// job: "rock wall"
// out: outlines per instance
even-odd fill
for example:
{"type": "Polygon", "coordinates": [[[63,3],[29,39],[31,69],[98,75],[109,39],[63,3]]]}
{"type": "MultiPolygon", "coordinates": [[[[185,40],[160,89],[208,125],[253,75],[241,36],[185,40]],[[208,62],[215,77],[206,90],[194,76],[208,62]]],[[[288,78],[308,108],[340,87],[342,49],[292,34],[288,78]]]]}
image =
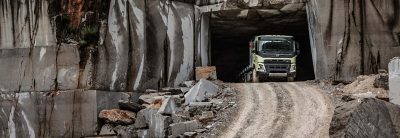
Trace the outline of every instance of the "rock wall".
{"type": "Polygon", "coordinates": [[[46,92],[35,92],[13,93],[6,93],[2,92],[0,95],[0,103],[1,107],[0,118],[0,137],[8,138],[19,137],[77,137],[94,135],[96,131],[98,113],[103,109],[114,108],[118,108],[118,100],[123,99],[127,100],[129,93],[112,93],[103,91],[69,90],[70,91],[46,92]]]}
{"type": "Polygon", "coordinates": [[[94,80],[95,89],[108,89],[112,91],[135,91],[150,88],[156,89],[167,86],[176,86],[186,80],[190,80],[193,76],[195,43],[195,35],[199,37],[200,32],[194,32],[195,23],[194,10],[193,5],[177,2],[162,1],[158,0],[140,1],[127,1],[116,0],[111,1],[108,24],[104,30],[107,30],[100,37],[101,43],[98,50],[98,57],[96,63],[95,72],[96,76],[94,80]]]}
{"type": "Polygon", "coordinates": [[[370,0],[350,1],[337,1],[323,2],[316,0],[310,0],[307,5],[308,14],[313,57],[316,76],[320,79],[329,78],[339,81],[350,81],[360,74],[366,74],[377,73],[378,69],[386,69],[390,59],[400,54],[399,32],[400,26],[400,21],[398,17],[400,12],[399,8],[400,4],[397,0],[386,0],[374,1],[370,0]]]}
{"type": "Polygon", "coordinates": [[[208,62],[208,28],[207,23],[200,12],[195,13],[194,5],[179,2],[162,0],[113,0],[109,1],[93,0],[67,0],[63,1],[53,0],[5,0],[0,2],[0,124],[5,124],[0,126],[0,137],[78,137],[96,134],[97,115],[99,110],[116,107],[119,99],[138,99],[137,95],[127,95],[123,92],[139,92],[149,88],[156,89],[169,86],[176,86],[184,81],[193,79],[195,62],[205,66],[208,62]],[[95,90],[105,90],[100,92],[95,90]]]}

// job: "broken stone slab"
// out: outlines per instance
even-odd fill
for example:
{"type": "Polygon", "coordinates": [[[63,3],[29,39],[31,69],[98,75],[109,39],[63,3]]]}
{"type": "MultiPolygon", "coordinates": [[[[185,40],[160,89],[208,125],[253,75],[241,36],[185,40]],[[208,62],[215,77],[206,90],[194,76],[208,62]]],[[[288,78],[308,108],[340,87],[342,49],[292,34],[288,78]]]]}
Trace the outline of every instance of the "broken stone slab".
{"type": "Polygon", "coordinates": [[[185,104],[189,104],[191,102],[202,102],[209,98],[210,98],[216,95],[218,91],[218,86],[207,80],[203,79],[201,79],[196,85],[191,88],[189,92],[185,94],[185,104]]]}
{"type": "Polygon", "coordinates": [[[195,132],[186,132],[183,134],[184,138],[195,138],[197,135],[197,133],[195,132]]]}
{"type": "Polygon", "coordinates": [[[208,122],[212,121],[213,117],[214,119],[214,115],[213,111],[203,111],[201,115],[197,117],[199,121],[203,123],[203,124],[207,124],[208,122]]]}
{"type": "Polygon", "coordinates": [[[195,85],[195,81],[187,81],[183,82],[180,86],[184,87],[188,87],[189,88],[194,86],[195,85]]]}
{"type": "Polygon", "coordinates": [[[120,109],[125,110],[136,112],[136,113],[145,108],[145,107],[139,104],[125,100],[120,100],[118,103],[120,109]]]}
{"type": "Polygon", "coordinates": [[[137,130],[137,136],[140,138],[151,138],[151,134],[149,134],[147,129],[140,129],[142,130],[137,130]]]}
{"type": "Polygon", "coordinates": [[[173,123],[177,123],[182,122],[190,121],[190,113],[187,111],[183,110],[181,111],[177,111],[177,112],[172,114],[171,116],[173,123]]]}
{"type": "Polygon", "coordinates": [[[379,76],[378,74],[374,81],[374,87],[378,88],[382,88],[386,90],[390,89],[389,88],[389,76],[386,70],[379,70],[378,73],[379,71],[379,76]]]}
{"type": "Polygon", "coordinates": [[[356,99],[371,98],[376,98],[377,96],[378,95],[371,93],[373,92],[365,92],[367,93],[363,93],[351,94],[350,97],[352,99],[356,99]]]}
{"type": "Polygon", "coordinates": [[[150,121],[152,115],[157,113],[158,111],[158,109],[148,108],[142,110],[137,113],[136,122],[135,120],[134,126],[135,128],[140,129],[148,128],[148,125],[150,121]]]}
{"type": "Polygon", "coordinates": [[[105,124],[107,125],[103,125],[99,133],[99,135],[116,135],[116,134],[113,129],[114,127],[110,124],[105,124]]]}
{"type": "Polygon", "coordinates": [[[222,100],[224,99],[211,99],[210,102],[214,105],[222,105],[224,101],[222,100]]]}
{"type": "Polygon", "coordinates": [[[176,112],[177,108],[178,108],[176,104],[175,98],[171,96],[170,96],[164,100],[159,110],[158,111],[159,114],[168,115],[170,115],[176,112]]]}
{"type": "Polygon", "coordinates": [[[292,13],[297,12],[304,8],[305,4],[304,6],[304,3],[290,3],[292,4],[288,4],[281,8],[280,11],[287,14],[288,13],[292,13]]]}
{"type": "MultiPolygon", "coordinates": [[[[147,108],[138,112],[137,118],[135,123],[134,126],[135,129],[147,129],[149,130],[142,133],[151,137],[163,137],[167,136],[168,132],[167,130],[169,125],[173,122],[172,121],[171,117],[162,115],[157,113],[159,109],[147,108]],[[152,134],[150,135],[147,134],[152,134]]],[[[142,134],[137,134],[140,135],[142,134]]]]}
{"type": "Polygon", "coordinates": [[[177,123],[172,124],[168,127],[170,127],[170,131],[171,137],[180,137],[178,136],[182,135],[186,132],[192,132],[202,127],[201,123],[199,121],[195,120],[191,121],[189,121],[177,123]]]}
{"type": "Polygon", "coordinates": [[[400,57],[395,57],[397,58],[393,58],[389,64],[389,96],[390,102],[394,103],[395,104],[400,105],[400,69],[400,57]]]}
{"type": "Polygon", "coordinates": [[[182,94],[182,92],[180,88],[164,87],[166,88],[163,88],[159,91],[162,92],[169,92],[171,96],[172,95],[177,95],[182,94]]]}
{"type": "MultiPolygon", "coordinates": [[[[165,97],[171,96],[171,95],[177,98],[181,97],[178,95],[172,95],[171,92],[159,92],[157,93],[152,93],[140,95],[138,99],[138,103],[141,104],[154,104],[154,102],[158,100],[163,100],[167,98],[165,97]]],[[[181,92],[180,94],[182,94],[181,92]]]]}
{"type": "Polygon", "coordinates": [[[157,100],[160,100],[161,97],[161,101],[163,97],[158,94],[154,93],[155,94],[151,93],[153,94],[145,94],[140,96],[139,99],[139,104],[155,104],[153,103],[157,100]]]}
{"type": "Polygon", "coordinates": [[[164,116],[160,114],[156,113],[157,114],[152,114],[150,119],[148,120],[151,121],[147,124],[149,124],[149,133],[153,135],[158,138],[165,137],[167,137],[169,135],[168,130],[169,126],[172,122],[172,121],[171,117],[167,116],[164,116]]]}
{"type": "Polygon", "coordinates": [[[99,119],[105,121],[105,123],[114,124],[119,124],[126,125],[133,124],[135,120],[135,115],[137,115],[133,112],[124,110],[116,109],[113,109],[109,110],[102,110],[99,115],[99,119]]]}
{"type": "Polygon", "coordinates": [[[212,103],[210,102],[192,102],[189,104],[190,105],[186,107],[189,109],[187,109],[189,112],[191,116],[200,115],[201,115],[203,111],[210,111],[212,106],[212,103]]]}
{"type": "Polygon", "coordinates": [[[196,67],[195,71],[196,73],[195,78],[197,79],[195,80],[206,79],[213,80],[217,80],[217,76],[216,67],[214,66],[209,66],[207,67],[196,67]]]}
{"type": "Polygon", "coordinates": [[[137,134],[137,132],[133,125],[124,126],[120,125],[119,125],[115,127],[114,126],[114,130],[117,134],[119,138],[127,138],[138,137],[137,134]]]}

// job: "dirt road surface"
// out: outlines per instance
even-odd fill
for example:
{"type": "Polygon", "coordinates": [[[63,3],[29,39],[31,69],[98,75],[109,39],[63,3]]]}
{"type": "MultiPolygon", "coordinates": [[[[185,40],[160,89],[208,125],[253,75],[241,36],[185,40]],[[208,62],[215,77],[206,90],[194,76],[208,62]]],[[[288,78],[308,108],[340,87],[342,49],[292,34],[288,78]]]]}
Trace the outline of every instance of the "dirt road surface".
{"type": "Polygon", "coordinates": [[[334,109],[329,97],[321,90],[316,87],[303,82],[293,82],[289,83],[283,82],[275,82],[271,83],[260,83],[232,84],[232,86],[240,90],[240,110],[235,120],[220,137],[225,138],[239,137],[258,138],[267,138],[265,137],[278,138],[282,137],[287,138],[307,138],[314,137],[318,138],[323,137],[329,137],[329,128],[334,109]]]}

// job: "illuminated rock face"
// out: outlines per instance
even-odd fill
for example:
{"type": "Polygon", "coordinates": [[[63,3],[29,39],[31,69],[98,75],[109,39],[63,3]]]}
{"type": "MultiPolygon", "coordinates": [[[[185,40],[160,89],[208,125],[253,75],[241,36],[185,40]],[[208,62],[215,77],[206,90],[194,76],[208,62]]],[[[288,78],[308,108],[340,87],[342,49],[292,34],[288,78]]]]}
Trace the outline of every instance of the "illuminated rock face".
{"type": "Polygon", "coordinates": [[[319,78],[331,78],[340,81],[349,81],[360,74],[366,74],[377,73],[378,69],[387,69],[387,65],[392,57],[400,54],[400,45],[399,40],[400,28],[399,9],[400,3],[395,0],[373,1],[365,1],[364,4],[359,1],[353,1],[337,2],[339,1],[324,2],[316,0],[312,0],[307,3],[309,21],[312,51],[316,75],[319,78]]]}

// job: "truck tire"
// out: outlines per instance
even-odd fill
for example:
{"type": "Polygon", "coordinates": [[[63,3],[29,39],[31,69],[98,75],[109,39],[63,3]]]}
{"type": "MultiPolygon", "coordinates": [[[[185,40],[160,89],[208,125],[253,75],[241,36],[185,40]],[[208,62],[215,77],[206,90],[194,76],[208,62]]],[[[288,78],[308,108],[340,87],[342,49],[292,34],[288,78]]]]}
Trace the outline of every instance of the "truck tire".
{"type": "Polygon", "coordinates": [[[253,69],[252,75],[252,79],[253,83],[258,83],[259,82],[259,78],[255,69],[253,69]]]}
{"type": "Polygon", "coordinates": [[[296,78],[292,77],[287,77],[287,81],[290,82],[294,82],[294,79],[296,78]]]}

